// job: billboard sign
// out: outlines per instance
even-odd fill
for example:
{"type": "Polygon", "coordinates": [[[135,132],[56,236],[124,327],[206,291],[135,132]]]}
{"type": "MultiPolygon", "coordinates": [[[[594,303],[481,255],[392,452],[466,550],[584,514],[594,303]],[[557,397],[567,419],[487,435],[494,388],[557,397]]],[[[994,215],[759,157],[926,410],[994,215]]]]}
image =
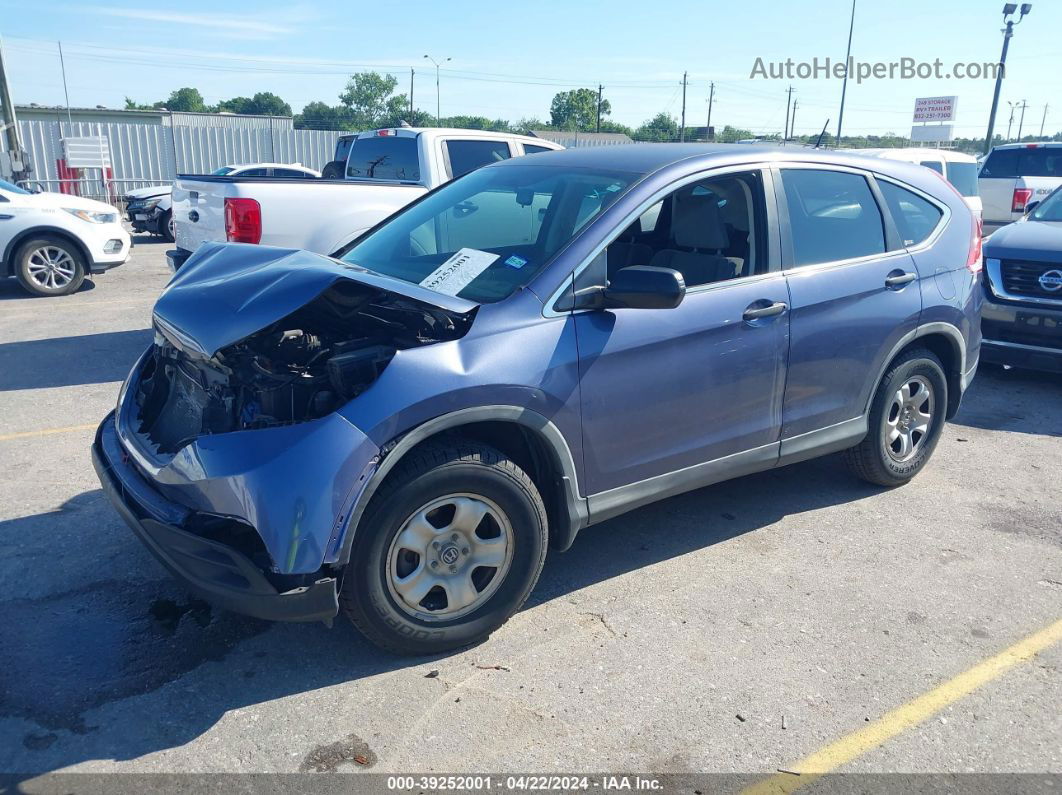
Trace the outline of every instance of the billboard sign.
{"type": "Polygon", "coordinates": [[[954,122],[957,100],[957,96],[940,96],[936,97],[916,98],[913,116],[914,123],[925,123],[954,122]]]}

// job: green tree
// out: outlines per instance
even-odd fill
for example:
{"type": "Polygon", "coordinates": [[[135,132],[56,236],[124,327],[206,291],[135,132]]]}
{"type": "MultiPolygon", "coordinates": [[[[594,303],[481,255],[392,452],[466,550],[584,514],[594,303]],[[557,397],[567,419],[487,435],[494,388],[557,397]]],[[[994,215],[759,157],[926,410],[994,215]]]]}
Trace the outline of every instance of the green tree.
{"type": "Polygon", "coordinates": [[[634,133],[633,137],[640,141],[651,141],[658,142],[677,141],[679,136],[679,125],[677,120],[669,114],[662,112],[642,124],[634,133]]]}
{"type": "Polygon", "coordinates": [[[350,110],[344,106],[330,106],[320,101],[309,102],[303,109],[302,112],[294,117],[294,127],[301,129],[349,130],[353,128],[350,110]]]}
{"type": "Polygon", "coordinates": [[[163,108],[175,112],[206,112],[208,109],[199,90],[191,87],[182,87],[172,92],[167,100],[154,103],[154,108],[163,108]]]}
{"type": "Polygon", "coordinates": [[[751,131],[726,125],[717,137],[717,141],[730,143],[756,137],[751,131]]]}
{"type": "Polygon", "coordinates": [[[357,73],[351,76],[344,91],[340,95],[341,104],[349,110],[351,122],[354,129],[366,129],[382,126],[396,126],[408,112],[409,101],[405,94],[393,94],[399,81],[392,75],[385,75],[372,71],[357,73]]]}
{"type": "MultiPolygon", "coordinates": [[[[554,128],[565,130],[592,131],[596,130],[598,111],[598,93],[586,87],[569,91],[557,93],[553,98],[550,109],[551,123],[554,128]]],[[[608,100],[602,100],[600,110],[602,118],[610,114],[611,106],[608,100]]]]}

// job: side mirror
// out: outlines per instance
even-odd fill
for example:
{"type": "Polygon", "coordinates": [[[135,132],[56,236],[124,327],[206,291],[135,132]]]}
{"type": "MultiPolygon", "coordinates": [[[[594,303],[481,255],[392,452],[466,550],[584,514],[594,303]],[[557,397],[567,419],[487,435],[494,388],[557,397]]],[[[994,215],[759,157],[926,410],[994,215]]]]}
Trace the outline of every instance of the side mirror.
{"type": "Polygon", "coordinates": [[[601,292],[603,308],[625,308],[668,309],[677,307],[683,301],[686,289],[682,275],[674,269],[649,266],[633,266],[619,270],[601,292]]]}
{"type": "Polygon", "coordinates": [[[1027,203],[1024,210],[1024,215],[1029,216],[1041,203],[1040,199],[1032,202],[1027,203]]]}

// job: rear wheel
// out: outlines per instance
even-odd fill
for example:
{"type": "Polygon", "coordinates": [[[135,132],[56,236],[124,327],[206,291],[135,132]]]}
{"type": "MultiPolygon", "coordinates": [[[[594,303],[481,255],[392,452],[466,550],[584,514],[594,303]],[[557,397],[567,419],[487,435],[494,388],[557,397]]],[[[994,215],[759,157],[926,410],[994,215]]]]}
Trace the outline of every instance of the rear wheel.
{"type": "Polygon", "coordinates": [[[850,470],[860,478],[879,485],[892,487],[905,484],[921,471],[931,456],[943,429],[947,404],[947,383],[941,361],[927,349],[914,349],[900,355],[888,369],[875,395],[870,412],[868,434],[861,443],[845,452],[845,460],[850,470]]]}
{"type": "Polygon", "coordinates": [[[456,440],[446,444],[432,444],[408,454],[374,498],[358,528],[340,596],[343,611],[368,638],[383,648],[401,654],[429,654],[460,648],[483,640],[521,607],[538,579],[547,549],[547,518],[542,500],[530,477],[499,451],[484,445],[456,440]]]}
{"type": "Polygon", "coordinates": [[[171,211],[166,211],[160,215],[158,222],[158,232],[161,237],[168,242],[175,242],[175,222],[171,211]]]}
{"type": "Polygon", "coordinates": [[[42,236],[25,242],[21,247],[16,257],[16,275],[23,287],[32,294],[39,296],[51,296],[68,295],[79,289],[85,278],[86,270],[82,255],[71,243],[60,238],[42,236]]]}

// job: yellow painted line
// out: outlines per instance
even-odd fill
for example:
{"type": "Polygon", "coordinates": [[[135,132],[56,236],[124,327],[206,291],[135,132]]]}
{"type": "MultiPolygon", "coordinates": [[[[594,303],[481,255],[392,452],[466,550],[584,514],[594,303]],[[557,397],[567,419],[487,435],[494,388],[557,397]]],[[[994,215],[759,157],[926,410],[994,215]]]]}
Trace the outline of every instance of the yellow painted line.
{"type": "Polygon", "coordinates": [[[907,703],[891,711],[862,729],[839,739],[785,769],[790,772],[775,774],[743,790],[743,795],[786,795],[812,783],[820,777],[880,746],[892,738],[917,725],[1023,662],[1028,662],[1041,652],[1062,640],[1062,620],[1059,620],[907,703]]]}
{"type": "Polygon", "coordinates": [[[88,424],[46,429],[5,434],[0,434],[0,442],[24,438],[33,438],[65,433],[86,431],[87,430],[94,430],[98,427],[98,423],[88,424]]]}

